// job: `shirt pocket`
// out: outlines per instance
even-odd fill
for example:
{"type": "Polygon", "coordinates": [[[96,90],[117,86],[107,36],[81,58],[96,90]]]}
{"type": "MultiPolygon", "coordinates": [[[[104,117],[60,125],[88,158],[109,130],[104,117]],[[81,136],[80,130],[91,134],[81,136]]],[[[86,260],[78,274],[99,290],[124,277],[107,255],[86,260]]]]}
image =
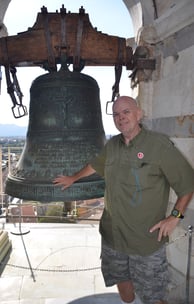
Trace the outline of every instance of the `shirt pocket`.
{"type": "Polygon", "coordinates": [[[130,163],[126,164],[123,163],[121,166],[121,172],[120,179],[121,183],[129,186],[133,186],[138,188],[142,190],[142,189],[151,188],[156,184],[161,177],[161,173],[160,169],[158,165],[150,162],[130,161],[130,163]]]}

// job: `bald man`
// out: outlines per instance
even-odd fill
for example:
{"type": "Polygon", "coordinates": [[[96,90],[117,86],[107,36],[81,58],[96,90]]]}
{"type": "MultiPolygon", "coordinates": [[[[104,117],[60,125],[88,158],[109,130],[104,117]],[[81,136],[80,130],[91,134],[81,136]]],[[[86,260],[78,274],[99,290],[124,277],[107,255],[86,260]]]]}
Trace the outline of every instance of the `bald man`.
{"type": "Polygon", "coordinates": [[[102,272],[106,286],[112,286],[116,284],[121,298],[121,303],[140,304],[167,304],[168,266],[165,247],[169,236],[183,217],[186,209],[192,197],[194,189],[194,171],[188,162],[167,136],[148,130],[142,126],[141,122],[143,115],[142,111],[133,98],[126,96],[121,96],[113,103],[113,118],[116,127],[121,133],[112,137],[106,144],[101,153],[81,170],[70,176],[59,176],[54,179],[53,183],[65,189],[81,178],[88,176],[96,172],[104,178],[106,186],[104,198],[105,202],[104,210],[100,223],[100,232],[102,237],[101,264],[102,272]],[[170,216],[166,216],[170,187],[177,193],[177,200],[170,216]]]}

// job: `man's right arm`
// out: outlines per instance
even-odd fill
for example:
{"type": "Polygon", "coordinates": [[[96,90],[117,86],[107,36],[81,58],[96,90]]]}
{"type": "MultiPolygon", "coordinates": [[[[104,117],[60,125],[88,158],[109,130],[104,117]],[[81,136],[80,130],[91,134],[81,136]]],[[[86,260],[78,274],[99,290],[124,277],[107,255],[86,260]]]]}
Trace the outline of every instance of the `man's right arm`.
{"type": "Polygon", "coordinates": [[[70,176],[66,176],[62,175],[56,177],[53,181],[53,183],[57,186],[62,186],[62,190],[63,190],[69,187],[75,182],[80,179],[93,174],[96,172],[90,164],[87,164],[86,166],[81,169],[81,170],[70,176]]]}

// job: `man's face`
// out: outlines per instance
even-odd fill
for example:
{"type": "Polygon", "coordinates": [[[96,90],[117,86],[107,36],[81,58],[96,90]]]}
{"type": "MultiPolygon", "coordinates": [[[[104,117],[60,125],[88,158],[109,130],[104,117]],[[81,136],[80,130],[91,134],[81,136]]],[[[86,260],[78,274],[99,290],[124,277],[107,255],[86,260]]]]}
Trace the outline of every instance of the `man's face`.
{"type": "Polygon", "coordinates": [[[125,136],[132,135],[137,132],[137,128],[139,131],[139,122],[142,116],[142,113],[140,109],[135,105],[134,101],[130,100],[121,99],[117,101],[116,101],[114,105],[113,106],[113,117],[116,128],[125,136]]]}

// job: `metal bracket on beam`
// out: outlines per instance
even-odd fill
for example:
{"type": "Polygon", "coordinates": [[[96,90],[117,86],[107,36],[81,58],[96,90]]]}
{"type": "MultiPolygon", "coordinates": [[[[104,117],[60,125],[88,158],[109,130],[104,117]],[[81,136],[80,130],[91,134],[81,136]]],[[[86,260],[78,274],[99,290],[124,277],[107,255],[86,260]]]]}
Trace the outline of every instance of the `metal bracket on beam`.
{"type": "Polygon", "coordinates": [[[131,84],[132,88],[136,86],[140,81],[148,81],[151,77],[152,71],[155,70],[156,66],[156,59],[151,57],[150,51],[147,47],[143,46],[138,46],[132,58],[132,72],[129,76],[131,79],[131,84]]]}
{"type": "Polygon", "coordinates": [[[139,58],[136,60],[135,67],[137,69],[142,69],[140,70],[144,69],[155,70],[156,64],[156,60],[154,59],[149,59],[139,58]]]}

